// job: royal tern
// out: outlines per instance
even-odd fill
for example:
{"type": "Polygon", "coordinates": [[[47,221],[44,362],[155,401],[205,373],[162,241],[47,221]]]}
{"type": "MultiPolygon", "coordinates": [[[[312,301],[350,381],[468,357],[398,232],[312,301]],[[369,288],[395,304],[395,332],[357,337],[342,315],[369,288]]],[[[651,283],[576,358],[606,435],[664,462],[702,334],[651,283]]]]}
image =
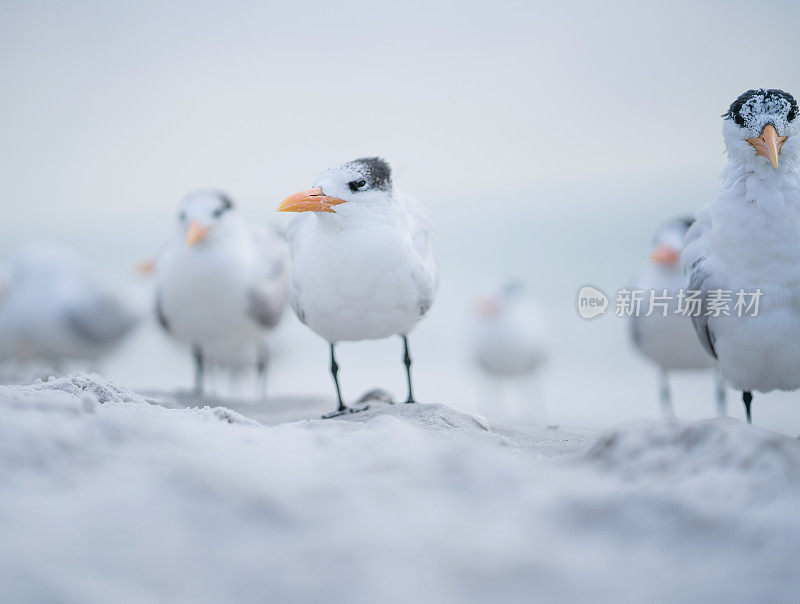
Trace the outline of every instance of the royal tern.
{"type": "Polygon", "coordinates": [[[485,379],[486,393],[481,397],[493,404],[492,413],[502,409],[502,404],[510,390],[517,402],[523,404],[526,416],[540,398],[534,388],[534,377],[547,358],[547,336],[544,318],[534,304],[522,282],[510,279],[477,299],[473,324],[473,356],[485,379]]]}
{"type": "Polygon", "coordinates": [[[397,190],[393,183],[389,164],[380,158],[362,158],[332,167],[319,174],[312,188],[292,195],[282,202],[277,211],[304,213],[294,219],[287,232],[292,258],[290,286],[290,303],[299,319],[329,343],[332,373],[338,401],[337,411],[330,416],[353,411],[342,400],[334,345],[342,341],[376,340],[399,334],[403,340],[409,404],[414,402],[408,335],[433,304],[437,283],[437,271],[432,248],[431,224],[415,200],[397,190]]]}
{"type": "Polygon", "coordinates": [[[731,386],[742,391],[747,421],[751,421],[752,391],[794,390],[800,387],[800,212],[800,145],[796,120],[798,106],[791,94],[775,89],[758,89],[745,92],[733,102],[724,116],[723,129],[727,158],[717,198],[698,212],[696,221],[687,235],[682,259],[692,278],[688,289],[703,291],[705,311],[691,317],[702,346],[716,358],[723,377],[731,386]],[[742,306],[727,309],[729,314],[718,312],[720,298],[730,295],[742,306]]]}
{"type": "MultiPolygon", "coordinates": [[[[691,320],[679,307],[681,296],[688,288],[688,279],[680,265],[680,255],[686,233],[694,221],[693,217],[676,217],[661,226],[656,232],[650,254],[634,281],[632,289],[642,293],[641,304],[638,312],[631,315],[630,332],[634,345],[644,356],[657,365],[660,371],[660,395],[662,414],[665,418],[674,418],[669,382],[670,371],[703,370],[715,367],[714,359],[708,355],[698,343],[691,320]]],[[[725,390],[723,381],[717,375],[716,384],[717,414],[725,416],[725,390]]]]}
{"type": "Polygon", "coordinates": [[[175,234],[158,255],[154,267],[156,283],[156,310],[160,325],[168,334],[191,348],[195,366],[195,391],[202,396],[205,365],[210,361],[231,366],[255,361],[264,396],[267,354],[263,336],[278,324],[287,302],[288,254],[285,244],[280,237],[267,229],[256,228],[246,223],[227,196],[217,191],[203,190],[188,195],[181,204],[175,234]]]}
{"type": "Polygon", "coordinates": [[[3,357],[19,360],[43,359],[59,371],[65,362],[79,360],[94,363],[117,346],[139,321],[139,315],[132,307],[98,277],[93,268],[70,247],[51,242],[39,242],[25,245],[5,268],[0,305],[0,337],[3,357]]]}
{"type": "Polygon", "coordinates": [[[496,377],[524,376],[534,373],[542,364],[547,357],[546,332],[543,318],[527,297],[524,286],[518,281],[506,281],[490,294],[479,298],[475,319],[474,356],[477,363],[487,374],[496,377]]]}

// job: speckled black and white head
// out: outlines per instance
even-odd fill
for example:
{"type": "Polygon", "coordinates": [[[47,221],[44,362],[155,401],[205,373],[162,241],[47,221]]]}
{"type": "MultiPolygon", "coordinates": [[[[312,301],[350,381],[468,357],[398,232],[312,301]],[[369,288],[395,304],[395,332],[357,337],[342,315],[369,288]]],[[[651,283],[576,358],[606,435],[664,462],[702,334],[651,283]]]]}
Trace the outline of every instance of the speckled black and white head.
{"type": "Polygon", "coordinates": [[[293,194],[281,204],[278,211],[340,213],[344,209],[341,204],[351,204],[357,207],[362,207],[383,203],[392,198],[393,188],[390,165],[384,160],[376,157],[358,159],[326,169],[317,176],[312,189],[293,194]]]}
{"type": "Polygon", "coordinates": [[[210,233],[218,229],[218,225],[225,223],[233,212],[234,208],[232,201],[226,194],[215,190],[201,190],[188,194],[181,203],[178,216],[178,227],[188,246],[192,246],[207,239],[210,233]]]}
{"type": "Polygon", "coordinates": [[[392,187],[391,169],[388,163],[381,158],[375,157],[361,158],[325,170],[318,176],[316,184],[320,186],[320,181],[338,181],[335,183],[340,185],[342,180],[346,180],[347,188],[351,193],[362,193],[372,191],[390,191],[392,187]]]}
{"type": "Polygon", "coordinates": [[[752,89],[742,94],[732,103],[724,117],[723,132],[729,157],[745,161],[752,161],[754,165],[763,167],[770,164],[777,169],[780,163],[780,156],[788,154],[793,161],[798,153],[798,145],[795,139],[798,132],[796,120],[798,113],[798,104],[791,94],[778,89],[752,89]]]}
{"type": "Polygon", "coordinates": [[[663,266],[677,269],[679,262],[684,240],[687,232],[695,220],[693,216],[678,216],[669,220],[663,224],[656,230],[653,240],[653,246],[650,255],[650,261],[656,264],[663,266]]]}

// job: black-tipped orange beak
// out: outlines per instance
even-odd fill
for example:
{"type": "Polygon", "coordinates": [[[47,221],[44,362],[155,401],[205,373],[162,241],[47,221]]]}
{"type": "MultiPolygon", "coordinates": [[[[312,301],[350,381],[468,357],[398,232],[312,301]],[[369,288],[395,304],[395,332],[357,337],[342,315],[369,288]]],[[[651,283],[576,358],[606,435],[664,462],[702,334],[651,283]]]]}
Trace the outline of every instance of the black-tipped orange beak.
{"type": "Polygon", "coordinates": [[[747,139],[747,142],[755,148],[758,155],[765,157],[771,162],[774,168],[778,168],[779,163],[778,158],[783,144],[788,137],[779,137],[772,123],[764,126],[760,136],[755,138],[747,139]]]}
{"type": "Polygon", "coordinates": [[[655,263],[667,266],[674,266],[678,264],[680,260],[680,251],[677,250],[663,243],[656,246],[651,253],[650,260],[655,263]]]}
{"type": "Polygon", "coordinates": [[[322,193],[321,187],[316,187],[311,189],[298,192],[286,198],[279,206],[277,211],[282,212],[305,212],[310,211],[335,213],[333,207],[346,202],[342,199],[326,196],[322,193]]]}

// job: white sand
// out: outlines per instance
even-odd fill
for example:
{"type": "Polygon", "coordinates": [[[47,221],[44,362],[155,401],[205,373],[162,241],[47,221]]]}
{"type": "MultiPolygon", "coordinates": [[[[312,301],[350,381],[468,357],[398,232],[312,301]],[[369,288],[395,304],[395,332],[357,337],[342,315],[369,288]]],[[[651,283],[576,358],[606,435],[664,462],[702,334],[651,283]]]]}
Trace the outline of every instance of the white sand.
{"type": "MultiPolygon", "coordinates": [[[[536,428],[511,431],[441,405],[383,405],[343,420],[305,420],[268,426],[225,408],[168,409],[94,376],[79,375],[30,385],[0,387],[0,589],[5,601],[262,601],[421,602],[598,600],[792,602],[800,587],[800,441],[732,420],[674,423],[649,422],[625,425],[604,434],[536,428]]],[[[317,403],[309,402],[307,415],[317,415],[317,403]]]]}

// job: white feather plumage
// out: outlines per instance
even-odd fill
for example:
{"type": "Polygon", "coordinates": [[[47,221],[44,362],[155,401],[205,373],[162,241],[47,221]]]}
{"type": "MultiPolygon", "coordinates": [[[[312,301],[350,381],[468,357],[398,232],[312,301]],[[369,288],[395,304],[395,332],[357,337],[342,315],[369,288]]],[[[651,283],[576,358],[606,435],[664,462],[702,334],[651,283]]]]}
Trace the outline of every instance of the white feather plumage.
{"type": "Polygon", "coordinates": [[[376,191],[367,198],[365,192],[359,197],[347,191],[342,185],[348,174],[327,170],[315,182],[325,193],[349,201],[336,207],[335,213],[303,213],[295,218],[287,233],[292,256],[292,274],[289,288],[291,305],[300,319],[319,335],[330,342],[382,339],[395,334],[406,335],[413,329],[433,303],[437,284],[437,271],[433,254],[431,225],[418,203],[408,195],[395,191],[376,191]]]}
{"type": "Polygon", "coordinates": [[[0,298],[0,357],[23,360],[34,358],[44,360],[56,366],[71,360],[96,361],[117,346],[138,322],[139,316],[130,305],[101,281],[90,266],[71,249],[63,245],[49,242],[27,244],[12,260],[6,270],[0,298]]]}
{"type": "Polygon", "coordinates": [[[181,342],[200,349],[209,360],[226,365],[254,364],[258,348],[266,332],[278,323],[287,302],[288,254],[285,244],[280,236],[266,229],[248,225],[234,207],[215,216],[219,209],[219,198],[215,192],[201,192],[188,196],[182,207],[182,217],[172,238],[159,253],[155,266],[157,309],[167,332],[181,342]],[[196,221],[210,228],[204,239],[191,246],[185,243],[187,223],[196,221]]]}
{"type": "MultiPolygon", "coordinates": [[[[800,386],[800,241],[800,142],[796,123],[780,123],[778,134],[788,136],[780,154],[780,164],[776,170],[766,157],[759,156],[746,139],[758,135],[757,128],[742,128],[730,120],[725,120],[723,130],[728,156],[717,198],[698,213],[697,221],[688,234],[682,259],[692,276],[692,282],[706,291],[717,289],[748,292],[762,291],[758,316],[707,316],[708,344],[717,355],[720,372],[730,385],[744,391],[794,390],[800,386]]],[[[698,323],[698,333],[705,342],[704,325],[702,321],[698,323]]]]}
{"type": "Polygon", "coordinates": [[[488,375],[498,377],[522,376],[532,374],[538,370],[547,358],[547,338],[544,318],[517,283],[503,285],[489,296],[480,300],[474,324],[473,354],[477,363],[488,375]]]}

